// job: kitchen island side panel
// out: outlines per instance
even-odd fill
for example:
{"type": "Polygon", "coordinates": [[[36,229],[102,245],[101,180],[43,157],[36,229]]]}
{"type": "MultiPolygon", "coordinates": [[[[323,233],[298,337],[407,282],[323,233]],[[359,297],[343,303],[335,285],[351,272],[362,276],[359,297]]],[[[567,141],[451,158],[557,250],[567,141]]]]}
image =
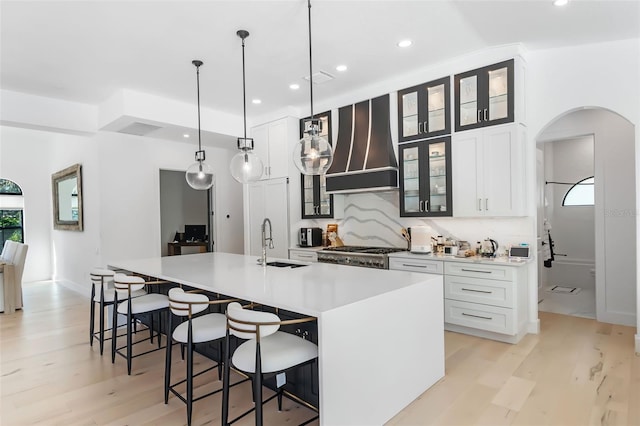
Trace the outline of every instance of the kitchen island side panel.
{"type": "Polygon", "coordinates": [[[389,420],[444,376],[444,346],[443,279],[440,275],[424,274],[424,281],[401,289],[326,312],[319,319],[320,421],[322,425],[381,425],[389,420]]]}

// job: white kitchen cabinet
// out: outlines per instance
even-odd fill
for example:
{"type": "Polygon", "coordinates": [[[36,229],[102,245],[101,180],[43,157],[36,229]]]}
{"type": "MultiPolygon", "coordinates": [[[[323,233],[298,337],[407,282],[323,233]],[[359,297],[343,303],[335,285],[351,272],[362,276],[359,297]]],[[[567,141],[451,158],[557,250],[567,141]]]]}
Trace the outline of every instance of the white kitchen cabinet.
{"type": "Polygon", "coordinates": [[[291,117],[287,117],[270,122],[257,126],[252,127],[251,131],[251,135],[254,140],[254,151],[261,159],[264,167],[263,172],[262,179],[270,179],[274,178],[287,177],[289,173],[289,163],[292,162],[292,151],[293,143],[297,140],[298,128],[298,120],[291,117]]]}
{"type": "Polygon", "coordinates": [[[519,124],[509,124],[455,133],[452,138],[453,217],[503,216],[522,216],[526,214],[526,165],[524,157],[525,127],[519,124]]]}
{"type": "Polygon", "coordinates": [[[267,248],[267,258],[288,258],[289,242],[289,185],[288,178],[279,178],[260,181],[246,185],[245,194],[245,254],[261,256],[262,250],[262,238],[261,227],[265,218],[270,219],[274,249],[267,248]]]}
{"type": "Polygon", "coordinates": [[[389,257],[389,270],[401,270],[415,272],[439,274],[443,274],[444,270],[443,261],[439,260],[425,259],[420,259],[416,257],[420,255],[413,255],[407,252],[406,254],[397,256],[389,257]]]}
{"type": "Polygon", "coordinates": [[[313,249],[305,249],[302,248],[298,249],[289,249],[289,259],[293,260],[297,260],[307,262],[317,262],[317,250],[313,249]]]}
{"type": "Polygon", "coordinates": [[[517,266],[493,265],[465,262],[445,262],[444,293],[444,318],[446,330],[464,333],[515,344],[526,334],[527,314],[527,268],[517,266]]]}

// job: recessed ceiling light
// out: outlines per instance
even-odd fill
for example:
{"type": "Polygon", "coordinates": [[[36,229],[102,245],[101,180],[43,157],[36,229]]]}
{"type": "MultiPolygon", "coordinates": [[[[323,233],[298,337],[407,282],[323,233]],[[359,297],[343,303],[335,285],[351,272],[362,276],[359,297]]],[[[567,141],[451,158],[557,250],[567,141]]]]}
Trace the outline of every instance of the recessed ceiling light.
{"type": "Polygon", "coordinates": [[[568,4],[568,0],[554,0],[553,3],[554,6],[564,6],[568,4]]]}
{"type": "Polygon", "coordinates": [[[396,44],[400,47],[408,47],[412,45],[412,41],[408,39],[404,39],[406,40],[402,40],[396,44]]]}
{"type": "Polygon", "coordinates": [[[254,104],[261,104],[262,101],[259,99],[253,99],[252,102],[254,104]]]}
{"type": "Polygon", "coordinates": [[[295,84],[292,84],[288,87],[292,90],[297,90],[301,87],[299,86],[301,85],[293,83],[295,84]]]}
{"type": "Polygon", "coordinates": [[[347,66],[345,65],[338,65],[337,67],[336,65],[336,70],[340,72],[343,72],[347,70],[347,66]]]}
{"type": "Polygon", "coordinates": [[[183,134],[184,139],[185,138],[189,138],[191,136],[188,134],[183,134]]]}

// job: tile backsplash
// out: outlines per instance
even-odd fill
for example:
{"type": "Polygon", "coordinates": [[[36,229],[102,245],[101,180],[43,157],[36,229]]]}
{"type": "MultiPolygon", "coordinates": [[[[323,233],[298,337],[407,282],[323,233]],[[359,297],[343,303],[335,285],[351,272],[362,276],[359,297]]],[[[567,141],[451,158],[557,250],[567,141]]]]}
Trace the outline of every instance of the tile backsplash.
{"type": "Polygon", "coordinates": [[[327,223],[338,223],[339,235],[346,245],[356,245],[406,247],[407,245],[400,232],[402,228],[425,224],[432,229],[434,238],[439,235],[456,240],[467,240],[474,246],[476,242],[490,237],[499,243],[501,251],[513,244],[527,243],[531,245],[535,242],[528,240],[528,235],[533,235],[531,218],[522,217],[512,218],[409,218],[399,217],[399,193],[397,190],[351,194],[344,195],[344,218],[335,220],[311,220],[299,221],[296,226],[318,226],[325,229],[327,223]]]}

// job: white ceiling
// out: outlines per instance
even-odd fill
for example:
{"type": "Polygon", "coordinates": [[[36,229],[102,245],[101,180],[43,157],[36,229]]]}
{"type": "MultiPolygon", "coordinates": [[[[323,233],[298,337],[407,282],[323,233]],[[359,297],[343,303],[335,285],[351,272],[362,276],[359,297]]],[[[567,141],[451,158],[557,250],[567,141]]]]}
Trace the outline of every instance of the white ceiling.
{"type": "MultiPolygon", "coordinates": [[[[248,105],[248,114],[258,114],[288,106],[303,107],[309,103],[308,85],[302,77],[308,75],[307,0],[267,1],[228,0],[224,1],[0,1],[0,84],[5,89],[97,105],[121,87],[195,103],[195,71],[191,59],[201,59],[201,100],[202,106],[242,114],[241,45],[235,31],[246,28],[251,34],[246,43],[247,75],[247,97],[263,99],[261,105],[248,105]],[[301,89],[294,92],[287,87],[292,83],[300,83],[301,89]]],[[[312,0],[314,72],[322,70],[335,76],[335,80],[314,86],[314,97],[328,99],[348,91],[373,84],[393,76],[432,65],[463,54],[498,45],[522,43],[530,50],[640,37],[640,0],[574,0],[564,8],[553,7],[551,0],[451,1],[442,0],[408,1],[398,0],[382,1],[312,0]],[[415,42],[409,49],[400,49],[395,45],[402,38],[410,38],[415,42]],[[344,74],[334,70],[339,63],[350,67],[344,74]]]]}

